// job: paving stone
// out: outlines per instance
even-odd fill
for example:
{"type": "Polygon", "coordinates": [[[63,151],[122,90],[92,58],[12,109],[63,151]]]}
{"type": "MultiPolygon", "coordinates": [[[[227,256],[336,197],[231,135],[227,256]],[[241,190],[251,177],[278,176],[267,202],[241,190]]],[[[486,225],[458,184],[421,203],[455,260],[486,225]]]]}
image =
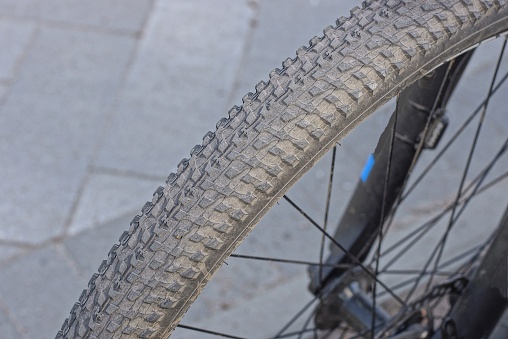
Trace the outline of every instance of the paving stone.
{"type": "MultiPolygon", "coordinates": [[[[31,37],[35,29],[35,23],[28,21],[15,21],[4,18],[0,18],[0,46],[3,46],[0,50],[0,79],[11,79],[14,74],[16,66],[20,58],[27,47],[31,37]]],[[[1,97],[1,91],[0,93],[0,99],[1,97]]]]}
{"type": "Polygon", "coordinates": [[[179,0],[167,2],[159,1],[147,26],[145,38],[140,45],[138,54],[118,105],[111,130],[96,163],[100,166],[167,176],[190,151],[195,144],[201,143],[203,137],[227,111],[225,104],[232,85],[234,75],[238,67],[253,11],[244,1],[228,0],[213,1],[199,0],[179,0]]]}
{"type": "Polygon", "coordinates": [[[61,232],[94,150],[95,143],[103,130],[110,106],[114,99],[135,42],[133,38],[106,35],[95,32],[65,31],[55,28],[44,28],[34,45],[9,93],[0,110],[2,121],[0,125],[0,158],[9,160],[2,161],[0,189],[3,197],[10,197],[0,201],[0,215],[4,222],[0,232],[0,239],[27,242],[39,242],[54,236],[61,232]]]}
{"type": "MultiPolygon", "coordinates": [[[[95,228],[86,231],[74,236],[70,237],[63,242],[71,256],[78,264],[83,276],[87,277],[91,277],[93,273],[96,273],[101,262],[108,257],[107,255],[113,244],[117,243],[120,236],[123,232],[128,229],[131,221],[137,212],[133,211],[120,217],[110,221],[95,228]]],[[[86,287],[83,284],[82,288],[86,287]]]]}
{"type": "Polygon", "coordinates": [[[151,200],[154,192],[157,187],[164,184],[164,180],[147,180],[136,177],[93,172],[89,177],[87,183],[80,198],[78,206],[74,214],[69,230],[69,234],[75,234],[84,230],[98,226],[132,211],[140,211],[145,201],[151,200]]]}
{"type": "Polygon", "coordinates": [[[153,1],[149,0],[91,0],[87,1],[73,0],[53,0],[49,1],[29,0],[0,0],[0,13],[5,16],[11,16],[31,18],[41,20],[61,21],[72,24],[82,24],[134,31],[141,31],[145,18],[149,14],[153,1]]]}
{"type": "Polygon", "coordinates": [[[53,338],[77,298],[85,282],[68,263],[66,259],[52,247],[32,252],[2,267],[0,271],[0,296],[15,322],[22,326],[21,330],[30,338],[53,338]]]}

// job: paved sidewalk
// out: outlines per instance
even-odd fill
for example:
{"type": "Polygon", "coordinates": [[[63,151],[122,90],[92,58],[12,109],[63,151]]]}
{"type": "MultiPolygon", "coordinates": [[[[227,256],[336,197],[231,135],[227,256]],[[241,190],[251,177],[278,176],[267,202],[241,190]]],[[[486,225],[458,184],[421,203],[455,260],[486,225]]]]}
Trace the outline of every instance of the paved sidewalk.
{"type": "MultiPolygon", "coordinates": [[[[130,221],[166,177],[222,116],[274,68],[324,28],[359,2],[327,0],[71,0],[0,0],[0,221],[0,338],[50,338],[54,336],[87,282],[130,221]]],[[[256,305],[264,305],[267,299],[281,298],[286,306],[299,303],[302,298],[285,295],[294,289],[305,291],[306,280],[301,270],[276,266],[245,269],[231,259],[227,268],[205,292],[202,307],[191,311],[186,323],[208,323],[211,311],[219,322],[238,312],[269,321],[279,320],[281,309],[267,309],[262,317],[242,308],[244,300],[251,300],[256,305]],[[216,295],[233,298],[232,304],[216,303],[216,295]],[[245,294],[245,285],[254,292],[245,294]]],[[[297,216],[285,216],[281,211],[270,214],[271,222],[293,226],[297,232],[281,228],[267,233],[261,224],[240,248],[246,253],[279,253],[283,241],[304,259],[310,255],[307,243],[319,240],[297,216]]],[[[357,133],[357,147],[350,153],[340,155],[357,168],[343,172],[354,175],[341,189],[350,191],[365,157],[372,149],[374,141],[357,133]]],[[[325,180],[326,173],[318,168],[301,184],[312,190],[316,181],[325,180]]],[[[197,337],[178,331],[180,337],[197,337]]],[[[308,197],[307,204],[319,203],[308,197]]],[[[252,324],[252,334],[260,329],[252,324]]],[[[382,127],[382,117],[375,124],[382,127]]],[[[237,324],[228,324],[233,331],[237,324]]]]}

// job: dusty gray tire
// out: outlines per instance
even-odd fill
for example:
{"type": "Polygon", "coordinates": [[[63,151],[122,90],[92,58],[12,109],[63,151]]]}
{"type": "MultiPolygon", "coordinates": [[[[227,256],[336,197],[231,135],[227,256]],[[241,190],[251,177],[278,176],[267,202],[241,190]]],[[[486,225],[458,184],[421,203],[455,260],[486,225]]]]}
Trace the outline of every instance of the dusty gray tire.
{"type": "Polygon", "coordinates": [[[166,186],[157,189],[152,200],[143,207],[141,216],[136,217],[92,278],[57,335],[58,338],[114,338],[125,337],[164,338],[169,335],[206,283],[257,222],[303,173],[353,128],[403,88],[440,64],[478,42],[508,29],[508,8],[506,1],[474,0],[442,0],[416,1],[384,0],[365,2],[363,8],[352,9],[350,18],[340,18],[335,26],[325,28],[323,37],[311,39],[309,46],[298,48],[296,59],[286,59],[282,69],[271,71],[269,81],[259,83],[254,94],[250,93],[243,98],[243,107],[235,107],[217,125],[217,130],[204,136],[203,143],[192,148],[190,159],[180,161],[177,173],[168,177],[166,186]]]}

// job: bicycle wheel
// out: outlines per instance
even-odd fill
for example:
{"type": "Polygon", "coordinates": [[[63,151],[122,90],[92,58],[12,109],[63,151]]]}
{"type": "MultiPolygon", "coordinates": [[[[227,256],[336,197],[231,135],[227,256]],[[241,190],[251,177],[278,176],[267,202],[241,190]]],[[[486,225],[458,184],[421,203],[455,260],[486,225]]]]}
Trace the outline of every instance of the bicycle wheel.
{"type": "Polygon", "coordinates": [[[152,202],[145,203],[141,216],[136,217],[102,264],[73,308],[57,337],[168,337],[210,278],[262,217],[287,191],[294,183],[340,140],[384,103],[420,77],[468,48],[508,29],[508,7],[504,1],[431,1],[421,2],[386,0],[364,3],[363,9],[353,8],[350,18],[339,19],[336,26],[326,28],[323,37],[312,39],[309,46],[300,48],[295,59],[286,59],[282,68],[270,72],[270,81],[258,83],[255,94],[250,93],[244,97],[242,107],[235,107],[217,125],[217,130],[204,136],[203,143],[192,148],[190,159],[180,161],[177,173],[168,177],[167,186],[156,189],[152,202]]]}

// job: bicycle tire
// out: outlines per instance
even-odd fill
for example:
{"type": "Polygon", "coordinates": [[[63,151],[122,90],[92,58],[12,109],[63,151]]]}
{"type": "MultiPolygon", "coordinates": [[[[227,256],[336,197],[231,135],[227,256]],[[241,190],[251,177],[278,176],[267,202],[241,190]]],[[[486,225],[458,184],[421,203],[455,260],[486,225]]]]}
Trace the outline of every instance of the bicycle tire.
{"type": "Polygon", "coordinates": [[[350,18],[339,18],[335,26],[326,27],[323,37],[312,38],[309,46],[299,48],[295,58],[284,61],[283,68],[271,71],[268,83],[262,82],[255,86],[256,91],[245,96],[241,107],[233,107],[228,117],[220,119],[214,131],[206,134],[201,145],[196,145],[191,152],[191,158],[180,161],[177,173],[169,175],[166,186],[156,189],[152,201],[145,204],[140,215],[135,218],[93,276],[58,333],[57,338],[137,337],[148,338],[161,338],[169,335],[207,282],[258,221],[296,181],[344,136],[385,102],[399,93],[402,89],[442,63],[483,40],[508,30],[508,6],[505,1],[477,0],[456,0],[426,1],[384,0],[364,2],[362,8],[353,8],[350,18]]]}

